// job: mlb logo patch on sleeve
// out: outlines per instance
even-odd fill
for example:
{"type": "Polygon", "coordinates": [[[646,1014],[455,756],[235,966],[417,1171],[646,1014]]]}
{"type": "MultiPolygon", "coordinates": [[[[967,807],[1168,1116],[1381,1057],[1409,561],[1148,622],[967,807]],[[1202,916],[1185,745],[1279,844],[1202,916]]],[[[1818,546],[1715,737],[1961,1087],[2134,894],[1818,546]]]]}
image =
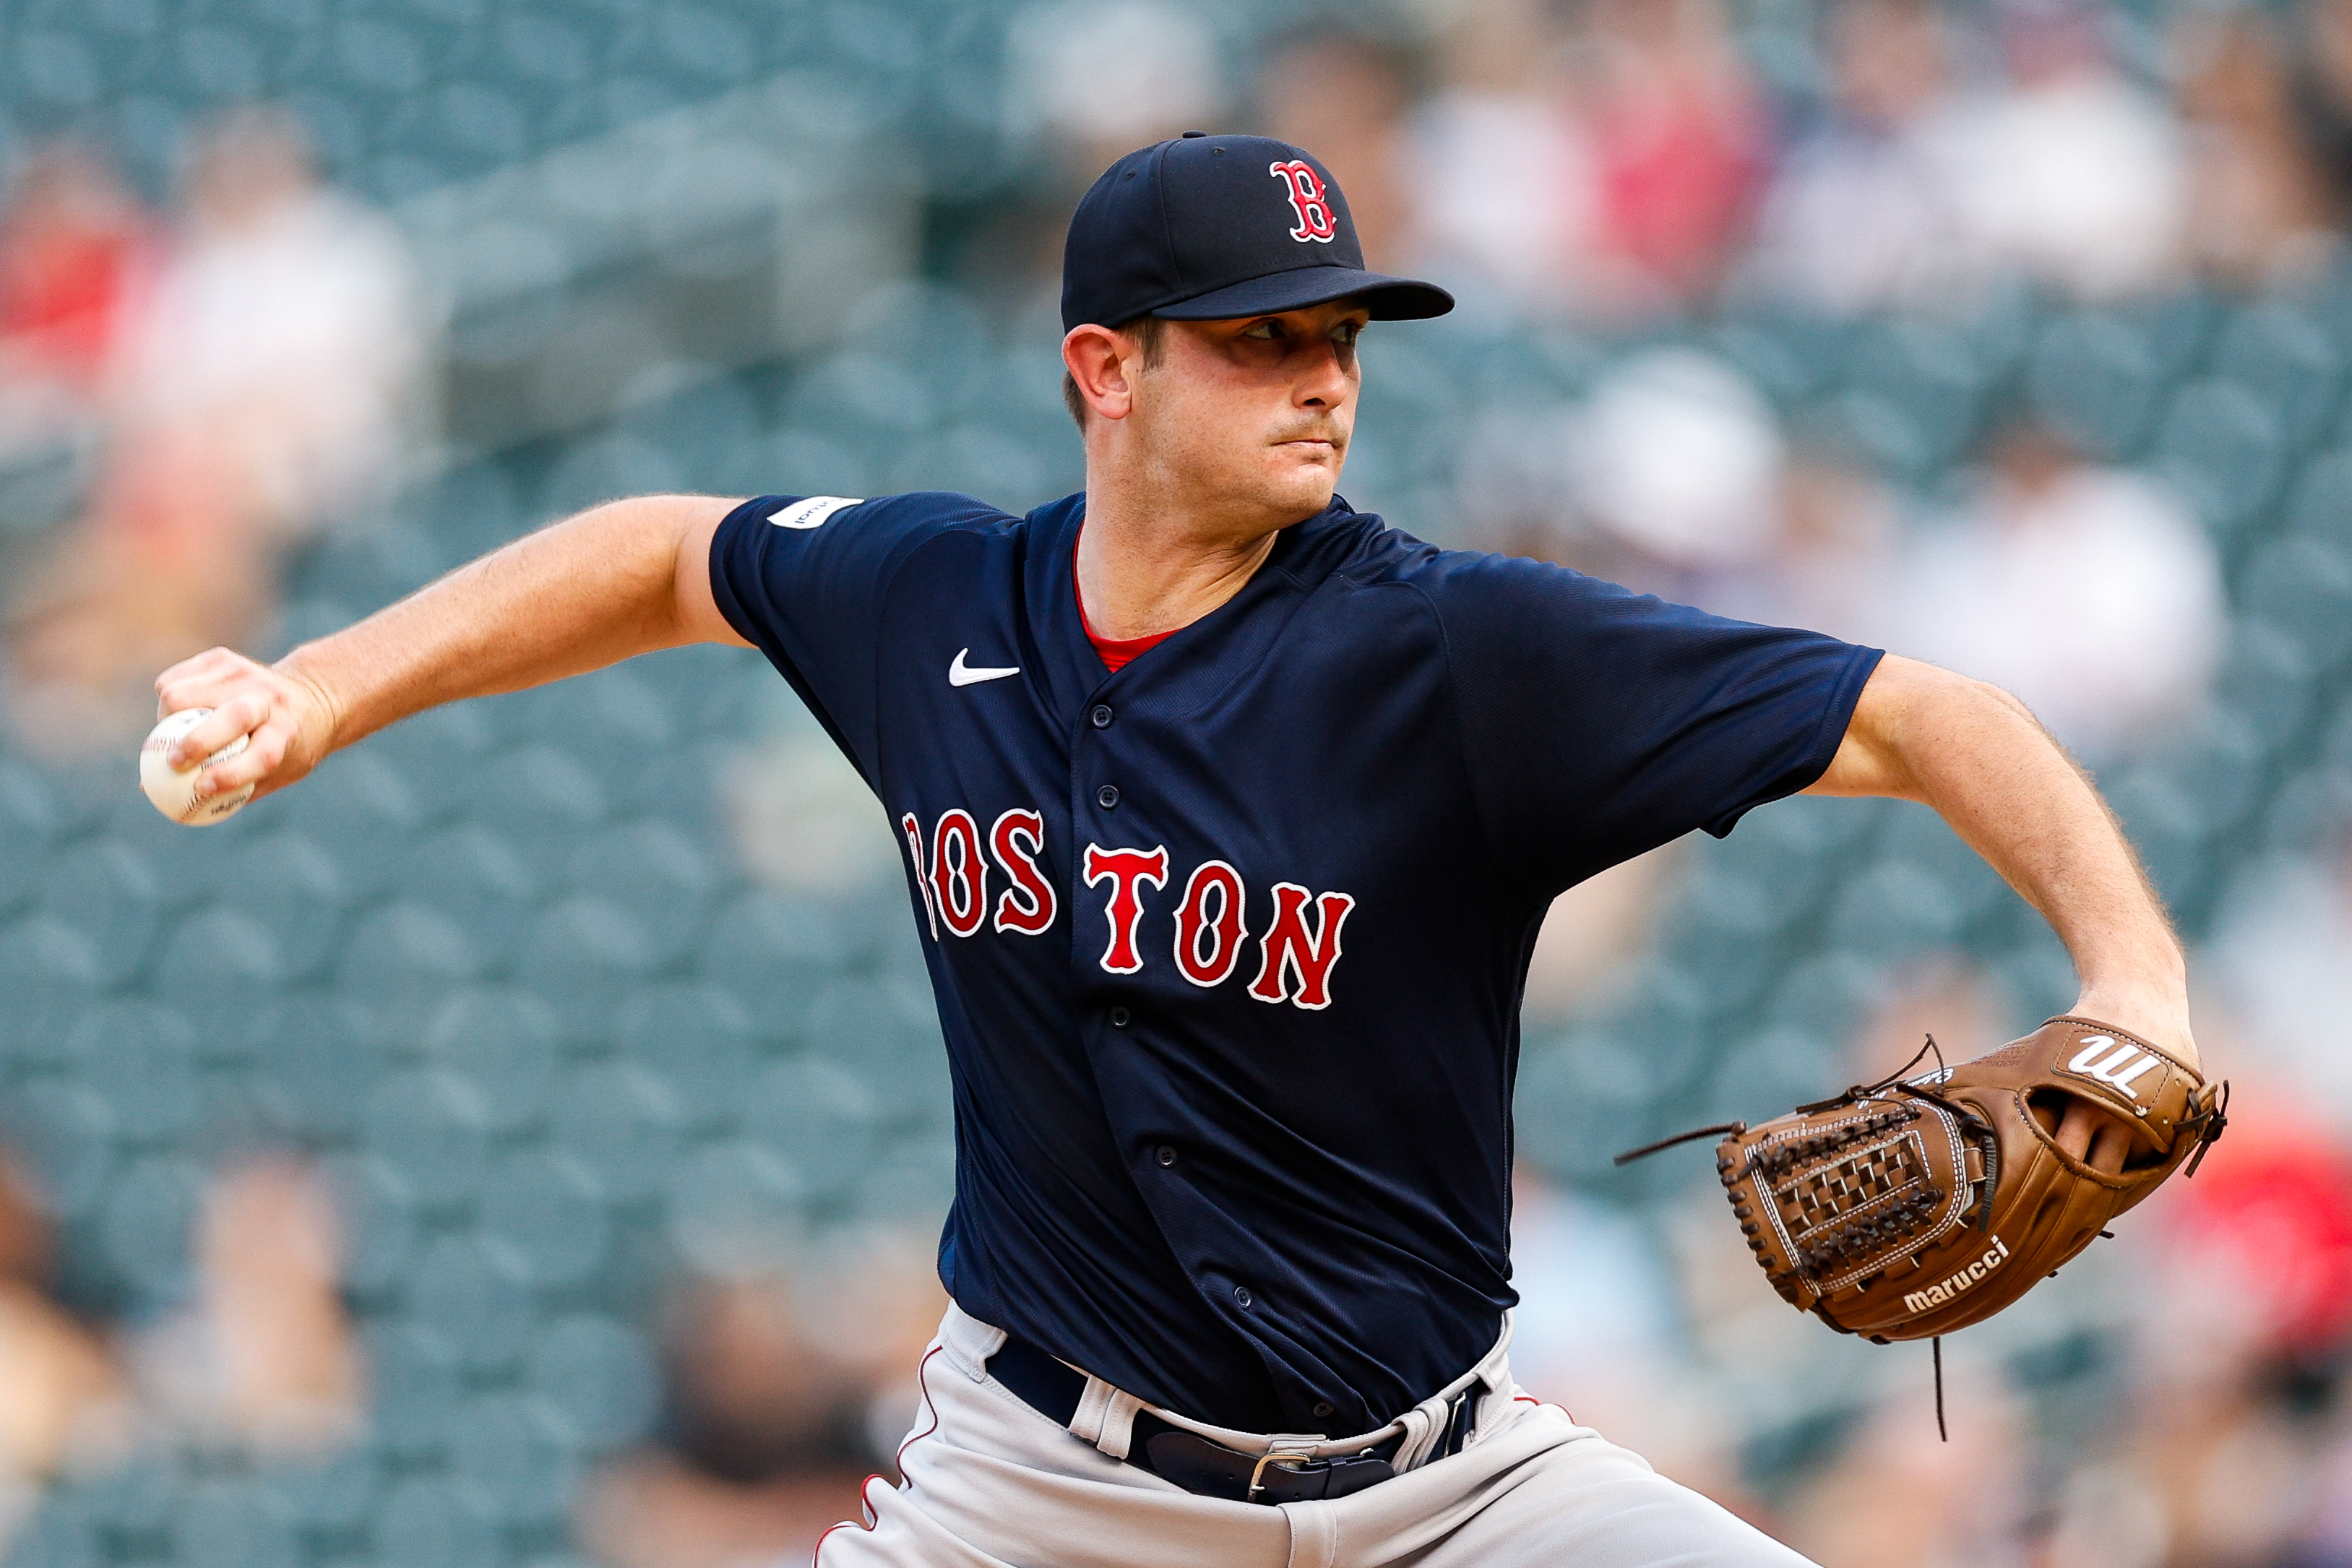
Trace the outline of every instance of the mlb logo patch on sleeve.
{"type": "Polygon", "coordinates": [[[813,530],[822,525],[830,516],[841,510],[861,504],[862,498],[847,498],[820,496],[807,498],[771,514],[769,521],[777,527],[798,530],[813,530]]]}

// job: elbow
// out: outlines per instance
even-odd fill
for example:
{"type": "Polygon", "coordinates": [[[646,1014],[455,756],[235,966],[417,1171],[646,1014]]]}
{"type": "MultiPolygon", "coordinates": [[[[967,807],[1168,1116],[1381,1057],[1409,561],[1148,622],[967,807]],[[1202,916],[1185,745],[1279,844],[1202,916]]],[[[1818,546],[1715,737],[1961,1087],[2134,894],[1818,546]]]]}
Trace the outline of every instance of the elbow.
{"type": "Polygon", "coordinates": [[[1966,677],[1958,677],[1971,688],[1979,700],[1988,700],[2040,729],[2040,721],[2023,701],[2005,689],[1990,682],[1966,677]]]}

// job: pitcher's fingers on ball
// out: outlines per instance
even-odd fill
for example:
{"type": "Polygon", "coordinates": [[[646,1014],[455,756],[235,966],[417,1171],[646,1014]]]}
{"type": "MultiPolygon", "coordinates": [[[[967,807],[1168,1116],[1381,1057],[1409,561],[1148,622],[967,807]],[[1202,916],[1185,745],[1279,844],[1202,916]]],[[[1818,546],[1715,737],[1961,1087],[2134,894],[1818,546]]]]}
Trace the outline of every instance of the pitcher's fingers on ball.
{"type": "Polygon", "coordinates": [[[221,700],[234,691],[239,677],[248,677],[265,667],[224,647],[215,647],[169,667],[156,678],[159,721],[171,712],[194,706],[219,707],[221,700]]]}
{"type": "MultiPolygon", "coordinates": [[[[279,704],[271,709],[266,721],[249,731],[250,742],[242,752],[205,769],[194,786],[198,800],[233,792],[249,784],[259,784],[278,770],[299,729],[290,710],[279,704]]],[[[220,716],[216,713],[199,729],[208,729],[220,716]]]]}
{"type": "MultiPolygon", "coordinates": [[[[269,720],[273,705],[267,695],[247,691],[220,698],[211,704],[214,712],[180,739],[167,753],[167,759],[175,769],[188,767],[214,754],[241,736],[251,735],[269,720]]],[[[174,705],[171,711],[209,705],[199,702],[174,705]]]]}

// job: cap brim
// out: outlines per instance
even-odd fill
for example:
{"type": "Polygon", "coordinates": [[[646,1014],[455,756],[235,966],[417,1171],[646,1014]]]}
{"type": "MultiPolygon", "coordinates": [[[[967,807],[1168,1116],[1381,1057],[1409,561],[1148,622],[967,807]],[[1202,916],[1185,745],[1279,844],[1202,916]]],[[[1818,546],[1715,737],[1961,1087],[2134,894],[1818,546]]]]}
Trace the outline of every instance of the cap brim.
{"type": "Polygon", "coordinates": [[[1189,321],[1224,320],[1292,310],[1348,298],[1359,299],[1375,320],[1422,320],[1444,315],[1455,306],[1452,295],[1435,285],[1353,268],[1315,266],[1288,269],[1249,279],[1155,309],[1147,313],[1167,319],[1189,321]]]}

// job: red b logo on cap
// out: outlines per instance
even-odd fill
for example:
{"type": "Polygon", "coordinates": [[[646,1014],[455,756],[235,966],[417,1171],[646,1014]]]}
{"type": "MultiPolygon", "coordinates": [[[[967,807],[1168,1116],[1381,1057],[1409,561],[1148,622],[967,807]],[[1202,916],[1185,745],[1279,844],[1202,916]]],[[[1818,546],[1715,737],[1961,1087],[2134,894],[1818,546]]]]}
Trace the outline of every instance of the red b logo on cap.
{"type": "Polygon", "coordinates": [[[1294,240],[1328,242],[1336,236],[1336,219],[1321,178],[1303,159],[1272,163],[1268,173],[1286,183],[1289,201],[1298,219],[1298,226],[1288,232],[1294,240]]]}

